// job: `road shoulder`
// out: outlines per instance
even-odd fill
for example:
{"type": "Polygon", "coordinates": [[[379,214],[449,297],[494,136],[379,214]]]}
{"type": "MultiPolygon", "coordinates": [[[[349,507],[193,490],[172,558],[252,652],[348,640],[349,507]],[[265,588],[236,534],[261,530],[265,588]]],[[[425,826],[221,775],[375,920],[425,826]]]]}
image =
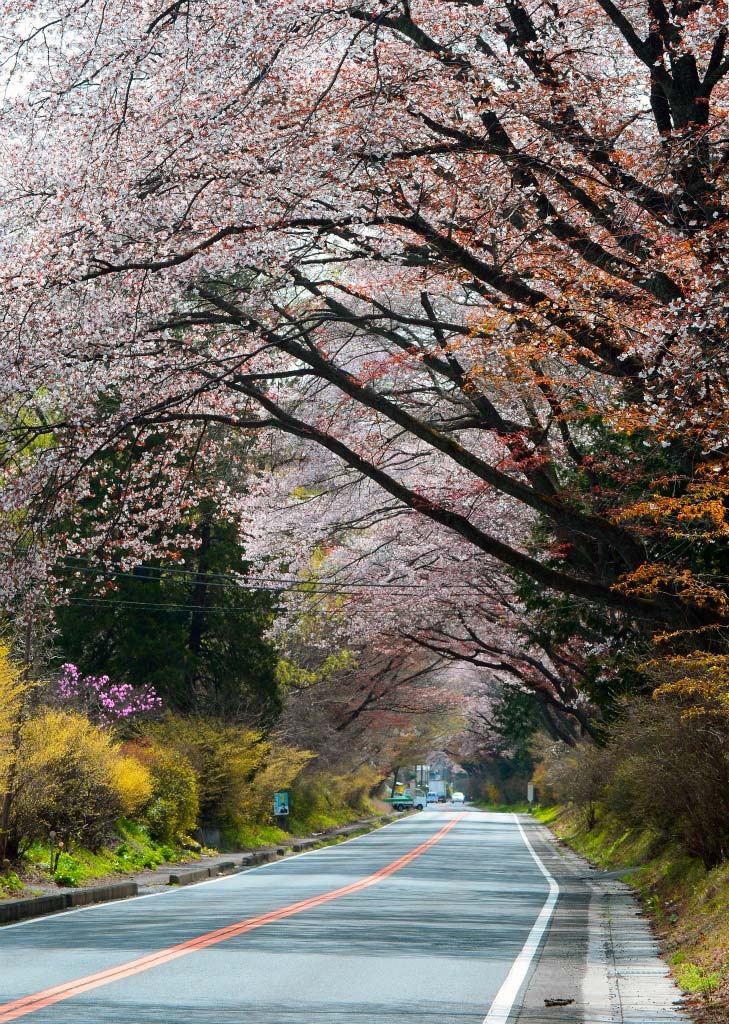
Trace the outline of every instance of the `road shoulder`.
{"type": "Polygon", "coordinates": [[[676,1024],[687,1024],[690,1020],[681,1006],[681,995],[669,975],[668,968],[658,954],[658,944],[631,888],[608,873],[601,872],[568,848],[545,827],[524,816],[521,822],[537,854],[560,886],[560,897],[542,951],[529,979],[516,1020],[521,1024],[676,1024]]]}

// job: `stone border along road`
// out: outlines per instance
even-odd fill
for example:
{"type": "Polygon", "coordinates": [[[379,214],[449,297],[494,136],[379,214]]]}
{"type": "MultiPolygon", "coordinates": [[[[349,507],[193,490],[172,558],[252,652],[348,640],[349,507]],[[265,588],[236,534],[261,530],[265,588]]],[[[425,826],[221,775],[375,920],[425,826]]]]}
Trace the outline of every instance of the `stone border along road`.
{"type": "Polygon", "coordinates": [[[50,889],[39,896],[14,898],[0,901],[0,926],[83,906],[128,898],[156,891],[169,885],[181,886],[198,883],[223,874],[241,871],[276,860],[290,852],[299,853],[327,843],[336,842],[381,826],[402,816],[398,814],[360,820],[328,832],[305,838],[293,837],[280,846],[263,848],[233,855],[224,854],[202,859],[206,863],[170,869],[174,866],[169,864],[131,874],[125,879],[98,885],[74,888],[50,889]]]}
{"type": "Polygon", "coordinates": [[[682,1011],[683,999],[659,953],[658,943],[632,889],[610,873],[600,871],[565,846],[547,828],[524,816],[519,816],[531,843],[559,885],[561,894],[546,940],[523,995],[523,1005],[513,1024],[689,1024],[691,1018],[682,1011]]]}

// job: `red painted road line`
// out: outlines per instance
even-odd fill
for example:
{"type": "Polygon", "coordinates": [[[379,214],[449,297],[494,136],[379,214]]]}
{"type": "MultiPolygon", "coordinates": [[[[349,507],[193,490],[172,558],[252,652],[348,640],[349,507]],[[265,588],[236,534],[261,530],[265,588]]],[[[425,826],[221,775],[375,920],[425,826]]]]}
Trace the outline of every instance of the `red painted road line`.
{"type": "Polygon", "coordinates": [[[461,813],[426,841],[376,872],[358,881],[328,892],[290,904],[282,908],[246,919],[115,967],[43,990],[0,1005],[0,1024],[11,1021],[82,993],[145,971],[279,920],[289,917],[346,895],[357,892],[376,884],[405,867],[439,841],[465,816],[461,813]]]}

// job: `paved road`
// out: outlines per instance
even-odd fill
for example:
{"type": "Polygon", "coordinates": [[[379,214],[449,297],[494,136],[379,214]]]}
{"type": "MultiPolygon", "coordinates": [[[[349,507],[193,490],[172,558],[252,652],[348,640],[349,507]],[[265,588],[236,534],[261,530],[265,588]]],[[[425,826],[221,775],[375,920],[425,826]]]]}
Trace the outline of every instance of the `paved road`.
{"type": "Polygon", "coordinates": [[[555,895],[513,816],[438,808],[414,815],[349,842],[193,887],[36,920],[0,930],[0,1023],[24,1018],[32,1024],[128,1024],[396,1024],[480,1024],[488,1015],[496,1023],[511,998],[515,971],[529,967],[522,952],[538,918],[545,922],[555,895]]]}

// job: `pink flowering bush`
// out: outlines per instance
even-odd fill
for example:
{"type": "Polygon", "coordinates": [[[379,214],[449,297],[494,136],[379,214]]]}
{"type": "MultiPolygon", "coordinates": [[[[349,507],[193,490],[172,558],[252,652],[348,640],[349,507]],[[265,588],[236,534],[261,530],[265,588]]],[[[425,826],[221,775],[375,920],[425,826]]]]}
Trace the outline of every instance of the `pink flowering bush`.
{"type": "Polygon", "coordinates": [[[61,668],[61,675],[56,684],[56,691],[58,698],[85,710],[89,717],[102,725],[128,720],[139,715],[150,713],[162,709],[162,700],[157,695],[153,686],[136,687],[128,683],[112,683],[107,675],[97,676],[82,676],[76,665],[66,662],[61,668]]]}

